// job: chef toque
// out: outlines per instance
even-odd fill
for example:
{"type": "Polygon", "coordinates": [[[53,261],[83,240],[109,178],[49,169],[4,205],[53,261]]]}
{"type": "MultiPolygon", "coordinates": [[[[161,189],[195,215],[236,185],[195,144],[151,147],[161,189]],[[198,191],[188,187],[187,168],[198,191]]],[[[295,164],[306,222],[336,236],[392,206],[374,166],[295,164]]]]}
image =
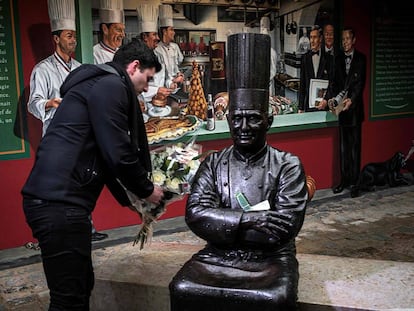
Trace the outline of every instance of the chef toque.
{"type": "Polygon", "coordinates": [[[76,27],[75,16],[76,18],[74,0],[48,0],[48,10],[51,28],[52,33],[53,32],[61,30],[69,30],[76,31],[76,27]]]}
{"type": "Polygon", "coordinates": [[[242,109],[253,109],[268,113],[269,109],[269,90],[270,68],[270,36],[268,35],[253,33],[238,33],[229,36],[228,39],[227,76],[229,100],[229,110],[242,109]]]}
{"type": "Polygon", "coordinates": [[[120,23],[124,24],[125,22],[124,13],[123,0],[100,0],[100,6],[99,10],[100,20],[101,23],[109,24],[114,23],[120,23]]]}
{"type": "Polygon", "coordinates": [[[158,6],[156,6],[148,4],[139,4],[137,8],[138,22],[138,26],[140,30],[140,33],[147,32],[158,32],[157,26],[158,16],[158,6]]]}
{"type": "Polygon", "coordinates": [[[167,4],[168,5],[160,5],[159,8],[159,19],[160,27],[173,27],[173,13],[172,6],[167,4]]]}
{"type": "Polygon", "coordinates": [[[270,21],[269,17],[265,16],[263,16],[260,20],[260,32],[261,34],[265,34],[269,35],[270,29],[270,21]]]}

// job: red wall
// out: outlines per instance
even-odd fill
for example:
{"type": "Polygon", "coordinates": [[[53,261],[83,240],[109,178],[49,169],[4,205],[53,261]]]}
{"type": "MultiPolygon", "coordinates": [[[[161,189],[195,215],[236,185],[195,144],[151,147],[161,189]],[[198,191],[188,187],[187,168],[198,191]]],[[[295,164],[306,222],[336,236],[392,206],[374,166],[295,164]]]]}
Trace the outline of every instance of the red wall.
{"type": "MultiPolygon", "coordinates": [[[[27,113],[31,159],[0,161],[0,198],[2,199],[0,225],[0,249],[15,247],[32,240],[31,233],[26,223],[22,212],[20,191],[33,164],[34,154],[41,136],[41,122],[27,113]]],[[[269,143],[278,148],[292,152],[301,158],[307,173],[315,178],[319,189],[329,188],[339,180],[338,155],[338,137],[337,128],[328,128],[270,135],[268,139],[269,143]]],[[[46,0],[36,1],[30,1],[18,0],[19,12],[20,40],[23,57],[22,61],[25,91],[27,92],[31,70],[38,61],[48,56],[53,51],[48,18],[46,0]]],[[[362,164],[375,161],[382,161],[390,157],[398,150],[407,152],[414,137],[414,118],[399,119],[384,121],[369,121],[367,117],[363,127],[363,139],[362,164]]],[[[370,16],[372,1],[362,1],[352,0],[344,2],[344,19],[347,25],[354,27],[357,33],[357,48],[367,55],[369,67],[371,54],[370,48],[371,42],[371,21],[370,16]]],[[[98,202],[97,207],[93,214],[94,223],[98,230],[102,230],[139,223],[137,215],[125,208],[120,207],[105,189],[98,202]]],[[[163,218],[172,217],[183,214],[184,208],[184,200],[171,205],[163,218]]],[[[203,142],[204,150],[219,149],[230,144],[230,140],[203,142]]],[[[369,112],[370,77],[368,73],[364,96],[367,116],[369,112]]]]}

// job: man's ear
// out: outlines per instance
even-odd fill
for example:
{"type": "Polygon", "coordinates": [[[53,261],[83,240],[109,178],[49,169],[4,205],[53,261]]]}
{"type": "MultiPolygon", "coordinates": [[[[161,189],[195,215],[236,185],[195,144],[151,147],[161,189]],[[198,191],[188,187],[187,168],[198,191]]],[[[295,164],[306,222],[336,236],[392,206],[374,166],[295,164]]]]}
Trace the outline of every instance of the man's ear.
{"type": "Polygon", "coordinates": [[[135,60],[133,61],[127,65],[126,70],[130,75],[132,75],[138,70],[140,70],[140,64],[139,60],[135,60]]]}
{"type": "Polygon", "coordinates": [[[140,70],[141,64],[140,66],[140,61],[138,60],[134,60],[134,68],[135,66],[136,70],[140,70]]]}
{"type": "Polygon", "coordinates": [[[105,23],[103,24],[102,25],[102,30],[104,34],[107,34],[109,31],[109,29],[105,23]]]}
{"type": "Polygon", "coordinates": [[[60,39],[59,36],[55,35],[53,35],[53,40],[55,44],[58,44],[60,39]]]}

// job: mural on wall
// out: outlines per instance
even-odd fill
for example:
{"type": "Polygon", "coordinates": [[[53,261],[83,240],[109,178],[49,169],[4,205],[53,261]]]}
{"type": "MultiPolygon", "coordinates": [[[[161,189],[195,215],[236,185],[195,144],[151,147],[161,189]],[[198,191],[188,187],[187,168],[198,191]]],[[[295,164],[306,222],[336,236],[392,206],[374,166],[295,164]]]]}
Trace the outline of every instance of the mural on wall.
{"type": "Polygon", "coordinates": [[[4,160],[26,158],[30,156],[29,144],[24,140],[24,129],[23,110],[19,107],[24,107],[23,98],[21,91],[23,87],[20,60],[21,62],[20,48],[18,45],[18,32],[16,19],[17,13],[17,8],[13,6],[14,1],[10,0],[0,0],[0,98],[0,160],[4,160]]]}
{"type": "Polygon", "coordinates": [[[414,24],[414,20],[411,15],[411,10],[404,1],[400,0],[381,0],[375,8],[375,12],[373,20],[373,30],[372,79],[370,117],[372,119],[380,119],[411,116],[414,115],[414,37],[413,30],[414,24]]]}
{"type": "Polygon", "coordinates": [[[182,52],[184,56],[197,55],[209,55],[209,50],[211,38],[215,36],[215,31],[203,30],[199,31],[195,31],[183,30],[175,29],[175,42],[179,45],[182,52]]]}
{"type": "Polygon", "coordinates": [[[303,54],[310,50],[310,33],[312,26],[305,26],[301,25],[300,27],[299,25],[299,36],[297,48],[297,52],[301,54],[303,54]]]}

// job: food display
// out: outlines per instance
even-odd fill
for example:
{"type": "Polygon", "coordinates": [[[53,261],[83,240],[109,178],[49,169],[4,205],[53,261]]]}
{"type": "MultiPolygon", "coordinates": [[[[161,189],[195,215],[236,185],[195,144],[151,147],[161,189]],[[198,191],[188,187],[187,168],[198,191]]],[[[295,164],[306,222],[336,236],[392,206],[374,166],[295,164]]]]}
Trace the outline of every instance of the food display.
{"type": "Polygon", "coordinates": [[[158,107],[165,107],[167,103],[167,96],[161,95],[162,94],[158,94],[154,96],[152,100],[152,105],[158,107]]]}
{"type": "Polygon", "coordinates": [[[159,142],[163,140],[174,140],[179,138],[195,130],[201,125],[201,121],[196,117],[192,115],[187,115],[183,117],[154,117],[149,119],[145,124],[148,139],[148,143],[151,144],[159,142]]]}
{"type": "Polygon", "coordinates": [[[214,98],[214,104],[215,118],[218,120],[224,120],[227,109],[229,99],[228,97],[228,93],[226,92],[219,92],[214,98]]]}
{"type": "Polygon", "coordinates": [[[272,110],[272,114],[275,115],[279,115],[297,113],[298,111],[298,105],[296,101],[292,101],[291,99],[278,95],[274,96],[270,96],[269,99],[269,103],[272,110]]]}
{"type": "Polygon", "coordinates": [[[190,84],[189,97],[187,105],[187,114],[194,115],[202,120],[206,120],[207,114],[206,116],[207,108],[207,103],[202,84],[197,62],[194,61],[193,64],[192,75],[190,84]]]}
{"type": "Polygon", "coordinates": [[[296,79],[292,78],[293,79],[289,79],[285,81],[285,83],[286,87],[287,87],[293,90],[298,91],[300,87],[300,79],[296,79]]]}

